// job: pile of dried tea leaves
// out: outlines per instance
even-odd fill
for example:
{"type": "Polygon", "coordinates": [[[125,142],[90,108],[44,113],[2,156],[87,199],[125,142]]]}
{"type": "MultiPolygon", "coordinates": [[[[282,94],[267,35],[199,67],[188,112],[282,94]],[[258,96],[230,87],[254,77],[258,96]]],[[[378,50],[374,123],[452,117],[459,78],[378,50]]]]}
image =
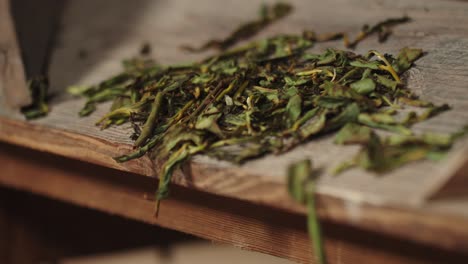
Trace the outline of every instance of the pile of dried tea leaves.
{"type": "MultiPolygon", "coordinates": [[[[312,53],[307,50],[317,42],[343,38],[348,44],[346,34],[339,33],[320,36],[308,30],[300,35],[280,35],[254,42],[223,51],[243,37],[230,37],[216,44],[204,45],[203,49],[214,45],[222,50],[219,54],[191,64],[163,66],[146,59],[125,60],[123,72],[95,86],[87,87],[70,87],[69,92],[88,98],[86,104],[79,114],[83,116],[91,114],[100,102],[113,101],[111,110],[96,123],[103,128],[130,122],[134,128],[135,152],[114,159],[120,163],[140,157],[151,151],[153,158],[165,161],[161,171],[159,188],[156,199],[160,201],[168,196],[168,187],[174,168],[194,155],[202,153],[220,159],[238,163],[270,153],[278,154],[287,151],[304,142],[340,130],[335,141],[339,144],[359,143],[364,147],[355,159],[339,167],[336,172],[356,165],[379,172],[390,170],[411,161],[427,158],[436,158],[449,148],[456,136],[431,135],[414,136],[410,127],[415,124],[450,108],[446,105],[437,106],[419,99],[401,82],[401,76],[423,53],[421,49],[403,48],[397,55],[383,54],[373,50],[363,55],[337,49],[328,49],[322,53],[312,53]],[[419,106],[426,109],[421,115],[411,111],[404,119],[395,117],[403,105],[419,106]],[[391,132],[394,136],[382,140],[373,129],[391,132]]],[[[374,32],[387,35],[391,26],[408,21],[408,18],[386,20],[375,26],[365,28],[352,45],[374,32]]],[[[292,9],[277,5],[268,8],[262,19],[254,23],[255,27],[260,27],[286,15],[292,9]]]]}

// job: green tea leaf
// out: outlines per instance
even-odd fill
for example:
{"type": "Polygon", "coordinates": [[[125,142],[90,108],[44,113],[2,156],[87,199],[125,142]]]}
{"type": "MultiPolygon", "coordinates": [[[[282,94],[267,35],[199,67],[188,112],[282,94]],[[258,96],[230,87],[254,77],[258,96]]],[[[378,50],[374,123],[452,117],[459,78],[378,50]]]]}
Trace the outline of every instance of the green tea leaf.
{"type": "Polygon", "coordinates": [[[288,118],[287,120],[288,126],[290,126],[295,122],[297,121],[301,114],[302,104],[302,98],[297,94],[292,96],[289,100],[287,105],[286,106],[286,110],[288,114],[288,118]]]}
{"type": "Polygon", "coordinates": [[[356,103],[351,103],[353,104],[348,105],[340,114],[333,118],[328,122],[327,121],[326,131],[331,131],[342,127],[348,123],[352,122],[356,122],[360,112],[360,108],[359,107],[356,103]]]}
{"type": "Polygon", "coordinates": [[[405,47],[405,48],[401,49],[395,62],[394,62],[393,66],[398,73],[401,73],[409,69],[414,61],[421,57],[423,53],[421,49],[417,49],[405,47]]]}
{"type": "Polygon", "coordinates": [[[343,107],[351,103],[352,101],[348,98],[342,97],[322,96],[321,96],[316,98],[314,102],[317,106],[329,109],[335,109],[343,107]]]}
{"type": "Polygon", "coordinates": [[[336,134],[334,143],[341,145],[344,144],[362,144],[367,143],[370,139],[371,134],[372,130],[369,127],[361,126],[355,123],[347,123],[346,125],[342,127],[338,133],[336,134]]]}
{"type": "Polygon", "coordinates": [[[196,130],[197,129],[210,131],[211,132],[222,138],[224,137],[223,133],[217,123],[218,120],[222,115],[216,107],[212,107],[207,111],[208,112],[204,115],[199,116],[195,125],[196,130]]]}
{"type": "Polygon", "coordinates": [[[378,67],[382,64],[378,61],[372,61],[360,60],[357,60],[350,62],[350,65],[355,67],[362,68],[368,68],[374,70],[379,70],[380,68],[378,67]]]}
{"type": "Polygon", "coordinates": [[[326,122],[326,116],[327,112],[325,111],[319,115],[317,119],[309,121],[300,128],[300,134],[303,139],[309,138],[311,136],[317,134],[323,130],[325,126],[326,122]]]}
{"type": "Polygon", "coordinates": [[[290,195],[298,202],[302,203],[306,203],[306,195],[304,187],[306,183],[310,178],[312,174],[312,168],[310,160],[304,160],[293,164],[289,166],[288,171],[288,187],[290,195]]]}
{"type": "Polygon", "coordinates": [[[258,86],[253,86],[253,88],[263,95],[270,101],[271,101],[276,104],[279,103],[278,90],[265,88],[258,86]]]}
{"type": "Polygon", "coordinates": [[[163,166],[163,169],[159,177],[159,183],[158,190],[156,194],[156,200],[157,202],[155,210],[155,215],[158,216],[160,201],[166,198],[169,196],[169,184],[171,180],[173,172],[176,166],[180,164],[186,160],[193,155],[198,153],[202,151],[206,146],[193,146],[188,143],[181,146],[177,151],[172,154],[163,166]]]}
{"type": "Polygon", "coordinates": [[[394,92],[397,87],[398,83],[395,81],[386,77],[383,75],[376,74],[375,76],[376,78],[376,82],[392,90],[394,92]]]}
{"type": "Polygon", "coordinates": [[[31,79],[27,84],[31,94],[32,102],[30,105],[22,108],[21,111],[25,118],[29,120],[38,118],[47,115],[49,111],[49,107],[47,101],[47,95],[49,87],[49,82],[47,78],[42,76],[38,76],[31,79]]]}
{"type": "Polygon", "coordinates": [[[144,125],[140,135],[135,142],[135,146],[141,146],[151,135],[152,131],[156,125],[156,121],[161,110],[163,97],[163,92],[158,92],[151,107],[151,111],[144,125]]]}
{"type": "Polygon", "coordinates": [[[68,86],[67,91],[68,93],[76,96],[83,95],[90,91],[90,90],[94,88],[92,86],[78,85],[68,86]]]}
{"type": "Polygon", "coordinates": [[[196,76],[191,79],[191,82],[194,84],[205,84],[213,80],[214,76],[213,74],[209,73],[203,73],[201,74],[196,76]]]}
{"type": "Polygon", "coordinates": [[[365,78],[365,79],[360,80],[351,84],[350,87],[358,93],[362,95],[366,95],[374,91],[376,86],[374,81],[373,80],[369,78],[365,78]]]}
{"type": "Polygon", "coordinates": [[[358,116],[358,121],[362,124],[371,127],[385,130],[398,133],[405,135],[410,135],[412,134],[411,130],[402,125],[394,123],[392,117],[388,115],[376,114],[371,115],[366,113],[363,113],[358,116]]]}
{"type": "Polygon", "coordinates": [[[316,212],[315,195],[315,184],[311,174],[313,174],[312,167],[310,160],[304,160],[291,164],[288,169],[288,188],[291,195],[295,200],[301,203],[306,204],[308,212],[307,221],[307,225],[310,238],[318,263],[322,264],[326,264],[326,257],[322,240],[321,230],[319,220],[316,212]]]}
{"type": "Polygon", "coordinates": [[[327,49],[325,53],[324,54],[319,56],[318,59],[319,59],[316,64],[319,65],[324,65],[329,64],[335,61],[337,56],[337,54],[335,50],[331,49],[327,49]]]}

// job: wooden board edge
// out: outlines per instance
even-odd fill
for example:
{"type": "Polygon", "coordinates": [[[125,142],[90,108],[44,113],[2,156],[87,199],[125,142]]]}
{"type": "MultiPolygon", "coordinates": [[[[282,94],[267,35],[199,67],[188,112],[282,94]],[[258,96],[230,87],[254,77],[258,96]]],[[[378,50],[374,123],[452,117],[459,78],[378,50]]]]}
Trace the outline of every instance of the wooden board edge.
{"type": "MultiPolygon", "coordinates": [[[[446,249],[455,249],[468,250],[468,219],[456,216],[440,214],[420,209],[358,203],[343,200],[325,195],[318,195],[318,212],[321,219],[361,229],[416,241],[446,249]],[[424,229],[428,232],[420,232],[424,229]]],[[[147,158],[135,160],[129,163],[118,164],[110,157],[123,151],[127,151],[132,147],[108,142],[104,140],[53,128],[45,127],[32,123],[0,117],[0,141],[87,162],[114,169],[154,177],[154,167],[152,162],[147,158]]],[[[226,177],[235,177],[235,172],[214,170],[194,164],[190,165],[192,178],[181,180],[180,176],[175,178],[175,184],[219,196],[231,198],[300,215],[305,213],[305,208],[296,204],[290,199],[285,187],[277,183],[273,183],[243,174],[241,178],[253,180],[252,188],[264,189],[263,195],[258,196],[263,192],[256,192],[257,196],[249,196],[242,192],[223,191],[223,188],[215,188],[206,182],[208,178],[222,179],[226,177]]]]}
{"type": "MultiPolygon", "coordinates": [[[[0,144],[0,161],[6,165],[0,175],[0,185],[37,194],[61,201],[150,224],[180,231],[214,241],[230,244],[243,249],[256,251],[306,263],[314,263],[312,250],[306,229],[305,216],[205,193],[183,187],[173,186],[173,195],[162,204],[160,214],[156,219],[153,215],[154,200],[148,198],[155,187],[150,178],[137,175],[132,179],[125,177],[125,172],[94,165],[84,166],[82,162],[5,144],[0,144]]],[[[458,263],[453,260],[463,259],[464,254],[456,251],[447,251],[443,249],[419,244],[402,239],[326,222],[322,226],[325,233],[325,246],[330,264],[357,263],[431,263],[443,260],[447,263],[458,263]]],[[[439,231],[433,235],[440,235],[439,231]]]]}

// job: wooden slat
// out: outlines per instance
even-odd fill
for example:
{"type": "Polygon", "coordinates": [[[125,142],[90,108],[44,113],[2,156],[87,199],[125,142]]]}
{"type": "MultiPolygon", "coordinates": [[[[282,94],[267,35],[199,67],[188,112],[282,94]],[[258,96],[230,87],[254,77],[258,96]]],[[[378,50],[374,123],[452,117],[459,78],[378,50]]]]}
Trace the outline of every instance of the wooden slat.
{"type": "MultiPolygon", "coordinates": [[[[467,222],[466,218],[429,212],[419,209],[392,208],[392,207],[349,202],[324,195],[320,195],[318,205],[318,209],[321,219],[355,227],[360,229],[410,240],[421,243],[451,250],[468,251],[468,231],[466,227],[467,222]]],[[[130,182],[139,178],[134,174],[129,174],[128,170],[143,169],[149,165],[143,164],[144,160],[137,160],[129,167],[121,167],[108,157],[117,154],[113,151],[119,148],[107,142],[85,136],[22,122],[0,118],[0,140],[47,152],[56,153],[68,157],[127,171],[128,174],[121,174],[122,180],[130,182]]],[[[276,193],[269,198],[265,195],[257,196],[243,195],[242,199],[258,206],[266,206],[294,213],[304,214],[304,209],[291,201],[283,185],[274,185],[268,182],[263,184],[260,180],[257,189],[276,193]],[[265,199],[260,201],[259,197],[265,199]]],[[[198,180],[203,181],[207,175],[214,177],[236,177],[225,171],[211,170],[209,168],[193,164],[190,168],[192,177],[177,183],[190,188],[197,185],[198,180]]],[[[204,185],[203,191],[226,197],[233,197],[229,192],[223,193],[221,189],[216,188],[212,190],[209,185],[204,185]]],[[[161,218],[165,218],[166,210],[174,210],[170,201],[164,201],[162,207],[161,218]]],[[[3,183],[18,180],[6,174],[3,178],[3,183]]],[[[145,188],[155,187],[154,178],[147,177],[150,181],[145,188]]],[[[56,189],[66,192],[69,188],[57,185],[56,189]]],[[[44,184],[52,185],[53,181],[48,176],[44,184]]],[[[71,174],[76,169],[63,167],[62,171],[69,170],[71,174]]],[[[146,207],[145,212],[147,218],[152,208],[146,207]]],[[[245,211],[249,213],[256,210],[253,206],[250,210],[245,211]]],[[[87,179],[80,181],[77,174],[75,181],[83,182],[87,179]]],[[[127,210],[132,211],[134,207],[128,207],[127,210]]],[[[28,180],[24,184],[33,183],[28,180]]],[[[102,198],[96,197],[96,202],[102,198]]],[[[152,191],[146,194],[151,196],[152,191]]],[[[140,171],[143,175],[146,171],[140,171]]],[[[236,200],[240,200],[236,194],[236,200]]],[[[142,214],[143,210],[137,214],[142,214]]]]}
{"type": "Polygon", "coordinates": [[[179,242],[189,242],[199,240],[191,236],[165,229],[101,212],[71,205],[66,203],[29,193],[14,190],[1,186],[0,191],[0,233],[3,237],[0,241],[0,263],[4,264],[55,263],[59,259],[81,256],[93,255],[111,252],[117,252],[131,248],[151,247],[165,249],[179,242]]]}
{"type": "Polygon", "coordinates": [[[10,229],[11,231],[10,221],[5,209],[1,207],[0,208],[0,232],[2,235],[3,239],[0,240],[0,261],[4,262],[8,262],[10,258],[10,249],[9,238],[11,238],[11,234],[10,229]]]}
{"type": "MultiPolygon", "coordinates": [[[[228,243],[242,248],[288,258],[296,261],[313,263],[310,245],[305,228],[305,217],[300,215],[196,191],[181,187],[173,186],[171,198],[163,203],[160,216],[156,219],[151,212],[154,208],[154,202],[150,198],[155,186],[152,179],[75,161],[48,154],[42,153],[2,144],[0,148],[0,162],[5,165],[0,176],[0,184],[90,208],[152,224],[185,232],[211,240],[228,243]]],[[[434,248],[417,245],[400,239],[383,237],[374,233],[325,222],[324,229],[326,236],[326,248],[330,263],[437,263],[441,261],[448,263],[456,263],[463,255],[434,248]]],[[[71,228],[80,221],[69,224],[71,228]]]]}

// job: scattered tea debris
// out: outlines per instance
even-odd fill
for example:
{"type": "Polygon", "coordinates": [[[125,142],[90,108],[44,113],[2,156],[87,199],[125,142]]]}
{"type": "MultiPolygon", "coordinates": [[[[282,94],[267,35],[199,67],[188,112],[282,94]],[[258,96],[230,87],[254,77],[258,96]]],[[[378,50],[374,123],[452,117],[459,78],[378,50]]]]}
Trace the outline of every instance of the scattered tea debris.
{"type": "Polygon", "coordinates": [[[280,2],[273,5],[263,5],[260,10],[260,15],[258,19],[253,21],[242,24],[235,30],[226,38],[221,40],[211,40],[207,42],[198,48],[186,45],[182,46],[183,49],[188,51],[195,52],[199,52],[211,49],[225,50],[231,47],[240,41],[247,39],[253,36],[274,22],[283,18],[290,14],[293,8],[290,4],[280,2]]]}
{"type": "Polygon", "coordinates": [[[349,123],[336,134],[335,143],[340,144],[358,144],[362,146],[360,151],[352,160],[344,162],[336,167],[333,172],[336,174],[350,168],[358,166],[364,169],[376,172],[386,172],[402,166],[411,162],[425,159],[437,161],[445,157],[446,153],[451,147],[456,139],[465,135],[468,131],[468,126],[455,133],[451,134],[426,133],[419,135],[412,135],[396,134],[385,137],[380,136],[368,127],[359,125],[355,123],[349,123]]]}
{"type": "Polygon", "coordinates": [[[152,50],[151,47],[151,46],[149,42],[144,42],[146,43],[143,43],[140,49],[140,55],[144,56],[148,56],[150,55],[152,50]]]}
{"type": "Polygon", "coordinates": [[[21,111],[25,118],[29,120],[30,119],[34,119],[45,116],[49,113],[49,107],[47,101],[47,94],[49,87],[49,82],[47,77],[43,76],[37,76],[32,78],[28,81],[27,85],[30,91],[33,102],[28,106],[22,108],[21,111]]]}
{"type": "Polygon", "coordinates": [[[353,41],[350,42],[346,36],[344,37],[345,43],[346,48],[353,48],[361,41],[373,34],[377,34],[379,42],[383,42],[387,40],[387,39],[392,33],[392,28],[397,25],[409,22],[412,20],[408,16],[404,16],[399,18],[391,18],[380,22],[372,26],[364,25],[360,32],[353,41]]]}

